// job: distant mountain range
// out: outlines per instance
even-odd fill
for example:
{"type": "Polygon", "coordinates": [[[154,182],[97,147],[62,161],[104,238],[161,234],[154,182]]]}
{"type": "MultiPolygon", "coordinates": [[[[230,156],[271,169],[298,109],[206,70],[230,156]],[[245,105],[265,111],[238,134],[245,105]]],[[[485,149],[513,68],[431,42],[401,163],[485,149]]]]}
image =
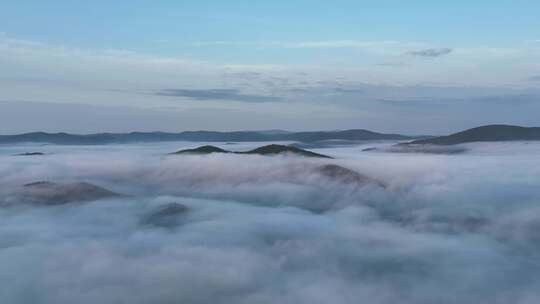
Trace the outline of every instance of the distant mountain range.
{"type": "Polygon", "coordinates": [[[0,135],[0,144],[4,143],[22,143],[27,142],[57,144],[74,145],[92,145],[117,143],[180,141],[207,142],[244,142],[287,141],[310,142],[329,140],[409,140],[421,138],[395,134],[389,134],[379,133],[361,129],[355,129],[354,130],[332,131],[296,132],[290,132],[278,130],[262,131],[245,131],[227,132],[205,131],[188,131],[179,133],[151,132],[111,133],[102,133],[83,135],[78,134],[37,132],[14,135],[0,135]]]}
{"type": "Polygon", "coordinates": [[[0,144],[9,144],[30,142],[39,143],[75,145],[93,145],[117,143],[183,141],[200,142],[256,142],[289,141],[318,144],[316,145],[305,145],[301,147],[316,146],[325,141],[399,140],[410,141],[406,144],[418,144],[451,145],[472,142],[503,141],[532,140],[540,140],[540,127],[524,127],[508,125],[487,125],[444,136],[435,137],[431,136],[410,136],[395,134],[378,133],[362,129],[335,131],[291,132],[280,130],[223,132],[211,131],[189,131],[177,133],[155,132],[107,133],[100,133],[84,135],[78,134],[37,132],[14,135],[0,135],[0,144]]]}
{"type": "Polygon", "coordinates": [[[485,126],[477,127],[460,132],[445,136],[416,140],[409,143],[414,145],[419,144],[447,145],[451,145],[474,142],[485,142],[508,141],[531,140],[540,140],[540,127],[524,127],[508,125],[487,125],[485,126]]]}

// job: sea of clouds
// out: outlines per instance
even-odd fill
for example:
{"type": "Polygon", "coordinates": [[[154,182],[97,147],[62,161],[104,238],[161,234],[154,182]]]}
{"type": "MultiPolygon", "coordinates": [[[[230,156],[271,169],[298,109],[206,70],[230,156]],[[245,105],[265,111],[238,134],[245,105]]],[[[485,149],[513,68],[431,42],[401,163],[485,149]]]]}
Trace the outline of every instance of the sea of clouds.
{"type": "MultiPolygon", "coordinates": [[[[0,303],[321,303],[540,303],[540,143],[515,142],[472,144],[466,145],[466,152],[457,154],[387,153],[379,151],[361,152],[368,146],[386,147],[391,143],[375,143],[322,148],[313,151],[336,157],[332,160],[295,157],[243,155],[175,156],[166,154],[182,148],[199,146],[192,143],[173,143],[90,146],[23,145],[0,146],[0,202],[24,184],[43,180],[55,182],[89,182],[127,196],[47,207],[21,204],[0,207],[0,303]],[[176,227],[161,227],[142,224],[141,218],[171,201],[189,207],[176,227]],[[370,177],[375,182],[362,185],[345,183],[317,173],[316,168],[325,164],[337,164],[370,177]],[[45,156],[12,156],[19,152],[45,151],[45,156]]],[[[222,148],[241,151],[260,145],[255,143],[231,144],[221,143],[222,148]]]]}

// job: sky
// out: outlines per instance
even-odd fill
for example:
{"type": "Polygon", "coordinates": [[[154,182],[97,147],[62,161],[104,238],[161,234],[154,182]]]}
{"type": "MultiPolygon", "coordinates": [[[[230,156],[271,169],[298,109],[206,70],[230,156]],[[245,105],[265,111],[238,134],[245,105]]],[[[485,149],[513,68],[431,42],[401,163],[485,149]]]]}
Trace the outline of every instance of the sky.
{"type": "Polygon", "coordinates": [[[318,130],[362,128],[383,132],[414,134],[444,134],[484,124],[503,123],[536,126],[540,124],[540,2],[531,0],[379,1],[188,1],[19,1],[2,0],[0,7],[0,134],[36,131],[86,133],[98,132],[279,129],[298,130],[318,130]]]}

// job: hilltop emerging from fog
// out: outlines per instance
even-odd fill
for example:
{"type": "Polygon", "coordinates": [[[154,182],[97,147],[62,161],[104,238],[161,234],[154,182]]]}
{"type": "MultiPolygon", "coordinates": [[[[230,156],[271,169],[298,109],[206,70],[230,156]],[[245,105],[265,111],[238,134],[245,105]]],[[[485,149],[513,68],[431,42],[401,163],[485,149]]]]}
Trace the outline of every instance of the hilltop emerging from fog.
{"type": "Polygon", "coordinates": [[[215,146],[207,145],[192,149],[188,149],[182,150],[172,153],[177,155],[182,154],[194,154],[201,155],[215,153],[224,153],[245,154],[268,155],[278,155],[289,154],[307,157],[326,158],[331,158],[331,157],[306,150],[291,146],[273,144],[269,145],[263,146],[252,150],[240,152],[236,152],[225,150],[215,146]]]}

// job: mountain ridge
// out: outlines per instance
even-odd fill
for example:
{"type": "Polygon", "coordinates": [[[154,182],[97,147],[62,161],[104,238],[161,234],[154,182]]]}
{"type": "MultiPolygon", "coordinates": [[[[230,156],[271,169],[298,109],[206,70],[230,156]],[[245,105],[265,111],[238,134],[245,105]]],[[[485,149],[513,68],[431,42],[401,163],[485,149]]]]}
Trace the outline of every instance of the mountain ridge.
{"type": "Polygon", "coordinates": [[[196,148],[180,150],[169,154],[174,155],[181,155],[186,154],[199,155],[203,155],[215,153],[236,154],[266,155],[273,155],[288,154],[286,153],[308,157],[325,158],[331,159],[332,157],[307,150],[302,149],[292,146],[271,144],[263,146],[247,151],[233,151],[225,150],[221,148],[215,146],[209,145],[201,146],[196,148]]]}
{"type": "Polygon", "coordinates": [[[484,125],[448,135],[425,139],[417,140],[407,143],[407,145],[429,144],[438,145],[451,145],[475,142],[489,142],[508,141],[531,140],[540,140],[540,127],[525,127],[512,125],[498,124],[493,124],[491,125],[484,125]]]}
{"type": "Polygon", "coordinates": [[[288,132],[284,131],[278,132],[256,131],[233,131],[229,132],[209,131],[186,131],[177,133],[159,132],[102,133],[88,134],[73,134],[62,132],[57,133],[35,132],[11,135],[0,135],[0,144],[32,142],[54,144],[79,145],[94,145],[116,143],[153,142],[180,141],[205,142],[254,142],[277,141],[296,141],[305,142],[327,140],[408,140],[420,138],[420,137],[375,132],[363,129],[348,129],[350,130],[330,131],[288,132]]]}

